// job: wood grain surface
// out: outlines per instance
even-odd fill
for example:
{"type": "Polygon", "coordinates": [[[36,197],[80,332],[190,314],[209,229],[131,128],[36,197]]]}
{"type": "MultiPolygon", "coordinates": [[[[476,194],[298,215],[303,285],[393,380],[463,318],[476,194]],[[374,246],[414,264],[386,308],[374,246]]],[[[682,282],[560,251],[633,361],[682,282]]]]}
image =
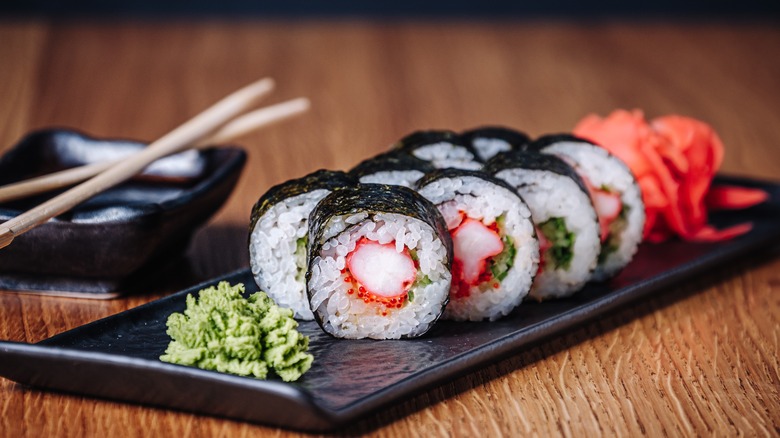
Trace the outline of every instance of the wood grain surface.
{"type": "MultiPolygon", "coordinates": [[[[245,246],[250,206],[271,185],[322,167],[345,169],[415,129],[429,128],[463,129],[483,124],[506,124],[536,135],[570,130],[579,119],[590,112],[604,114],[616,108],[643,108],[649,117],[675,112],[703,119],[716,127],[727,147],[723,172],[780,180],[780,56],[780,29],[770,24],[487,22],[236,21],[172,22],[0,22],[0,149],[8,148],[30,129],[67,125],[97,136],[153,140],[236,88],[264,75],[276,78],[279,86],[270,103],[306,94],[314,103],[310,114],[240,139],[249,154],[248,166],[227,205],[196,236],[181,264],[150,291],[107,302],[0,293],[0,339],[34,342],[88,322],[131,308],[177,289],[249,265],[245,246]]],[[[398,405],[345,431],[383,436],[516,436],[521,435],[778,436],[780,429],[780,258],[773,256],[761,261],[751,260],[678,287],[398,405]]],[[[0,436],[213,436],[296,435],[286,431],[210,417],[34,390],[0,379],[0,436]]]]}

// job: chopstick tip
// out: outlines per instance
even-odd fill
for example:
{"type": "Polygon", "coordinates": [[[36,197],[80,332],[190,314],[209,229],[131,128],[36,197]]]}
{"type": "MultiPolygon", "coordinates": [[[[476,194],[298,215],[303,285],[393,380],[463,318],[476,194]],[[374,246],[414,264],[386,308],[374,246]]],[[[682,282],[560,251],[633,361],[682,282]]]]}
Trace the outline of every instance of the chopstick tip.
{"type": "Polygon", "coordinates": [[[296,99],[296,101],[298,101],[300,106],[303,111],[307,110],[311,108],[311,100],[305,97],[301,97],[296,99]]]}
{"type": "Polygon", "coordinates": [[[305,112],[311,108],[311,104],[310,100],[306,97],[298,97],[275,105],[276,108],[284,108],[286,113],[293,115],[305,112]]]}
{"type": "Polygon", "coordinates": [[[275,83],[274,79],[269,77],[264,77],[266,78],[259,79],[250,86],[254,86],[260,89],[265,91],[269,91],[273,89],[275,87],[275,83]]]}

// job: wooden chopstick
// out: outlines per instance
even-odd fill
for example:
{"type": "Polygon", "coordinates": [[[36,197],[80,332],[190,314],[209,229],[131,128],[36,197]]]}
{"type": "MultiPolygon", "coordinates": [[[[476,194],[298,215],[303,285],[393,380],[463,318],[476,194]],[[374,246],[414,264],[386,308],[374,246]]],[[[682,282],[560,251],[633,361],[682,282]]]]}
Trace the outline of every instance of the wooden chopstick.
{"type": "MultiPolygon", "coordinates": [[[[227,123],[210,136],[190,146],[194,149],[202,149],[211,145],[223,144],[255,130],[277,123],[307,111],[310,105],[307,98],[298,98],[259,109],[243,115],[227,123]]],[[[108,169],[112,166],[126,159],[122,159],[89,164],[51,173],[0,187],[0,203],[11,201],[80,183],[108,169]]]]}
{"type": "Polygon", "coordinates": [[[248,113],[231,121],[218,130],[211,136],[195,144],[194,147],[200,149],[209,146],[227,142],[256,130],[287,119],[300,114],[308,110],[310,106],[308,98],[300,97],[259,109],[248,113]]]}
{"type": "Polygon", "coordinates": [[[109,169],[55,197],[0,225],[0,249],[8,246],[15,237],[60,214],[89,198],[134,176],[158,158],[178,152],[186,148],[212,133],[233,118],[257,104],[259,100],[273,89],[275,83],[270,79],[266,78],[253,83],[229,95],[132,156],[112,165],[109,169]]]}

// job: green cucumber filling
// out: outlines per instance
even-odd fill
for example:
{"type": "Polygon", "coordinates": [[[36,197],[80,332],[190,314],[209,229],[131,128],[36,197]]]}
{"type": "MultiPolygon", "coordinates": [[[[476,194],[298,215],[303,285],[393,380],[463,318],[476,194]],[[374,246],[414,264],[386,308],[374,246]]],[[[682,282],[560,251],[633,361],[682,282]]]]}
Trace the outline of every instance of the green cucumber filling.
{"type": "Polygon", "coordinates": [[[296,281],[303,282],[305,277],[307,261],[306,258],[306,251],[308,236],[300,237],[296,242],[296,249],[294,254],[294,258],[296,265],[298,269],[296,276],[296,281]]]}
{"type": "Polygon", "coordinates": [[[494,279],[501,281],[508,275],[509,270],[513,267],[515,256],[517,251],[512,238],[505,234],[505,215],[501,215],[496,219],[499,235],[503,235],[502,239],[503,247],[502,252],[489,259],[488,266],[494,279]]]}
{"type": "Polygon", "coordinates": [[[516,249],[511,238],[508,236],[504,236],[502,240],[504,247],[501,253],[491,258],[489,262],[489,268],[494,278],[501,282],[507,275],[513,265],[516,253],[516,249]]]}
{"type": "MultiPolygon", "coordinates": [[[[432,280],[428,276],[423,274],[418,267],[416,277],[414,282],[407,293],[407,302],[413,302],[414,298],[414,290],[418,290],[418,288],[423,288],[432,283],[432,280]]],[[[417,267],[419,261],[419,257],[416,250],[410,250],[409,252],[410,256],[417,267]]]]}
{"type": "Polygon", "coordinates": [[[573,256],[573,248],[576,237],[574,233],[569,231],[563,218],[557,217],[553,217],[540,224],[538,228],[550,245],[550,247],[544,255],[545,265],[555,269],[569,269],[573,256]]]}
{"type": "Polygon", "coordinates": [[[628,222],[627,218],[629,209],[628,205],[623,205],[620,212],[613,222],[608,225],[608,235],[606,240],[602,243],[601,250],[598,259],[599,264],[605,262],[607,258],[618,250],[621,244],[621,236],[628,226],[628,222]]]}

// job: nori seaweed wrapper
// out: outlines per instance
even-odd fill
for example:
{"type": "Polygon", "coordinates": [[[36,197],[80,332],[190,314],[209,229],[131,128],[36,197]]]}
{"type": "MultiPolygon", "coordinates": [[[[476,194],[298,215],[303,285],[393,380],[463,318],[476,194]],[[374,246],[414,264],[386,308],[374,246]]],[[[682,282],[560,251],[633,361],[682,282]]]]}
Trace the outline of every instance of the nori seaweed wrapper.
{"type": "Polygon", "coordinates": [[[513,129],[499,126],[485,126],[465,131],[460,135],[464,142],[473,146],[474,140],[480,138],[501,140],[509,144],[512,150],[517,149],[521,149],[531,141],[530,137],[524,133],[513,129]]]}
{"type": "Polygon", "coordinates": [[[307,283],[309,279],[313,260],[324,243],[323,238],[326,224],[331,217],[346,216],[359,213],[368,213],[369,218],[378,213],[393,213],[415,218],[431,226],[447,249],[447,259],[445,264],[447,269],[451,268],[453,254],[452,241],[445,222],[436,206],[414,190],[401,186],[378,184],[358,184],[357,186],[347,187],[331,193],[319,202],[310,215],[309,225],[308,252],[309,258],[308,262],[307,283]]]}
{"type": "Polygon", "coordinates": [[[562,133],[558,134],[549,134],[538,138],[525,146],[525,150],[541,151],[545,148],[554,144],[563,142],[567,142],[584,144],[598,146],[597,144],[583,138],[566,133],[562,133]]]}
{"type": "Polygon", "coordinates": [[[587,194],[589,194],[587,187],[582,179],[577,173],[573,167],[561,159],[553,155],[527,150],[514,150],[501,153],[490,159],[484,166],[484,171],[492,175],[494,175],[503,170],[520,168],[522,169],[548,171],[569,177],[587,194]]]}
{"type": "Polygon", "coordinates": [[[517,195],[517,190],[505,181],[486,172],[481,171],[450,168],[446,169],[438,169],[425,175],[414,185],[417,190],[437,180],[445,178],[475,177],[506,189],[517,195]]]}
{"type": "Polygon", "coordinates": [[[455,132],[447,130],[431,130],[427,131],[417,131],[404,137],[392,146],[392,150],[400,151],[411,155],[416,149],[442,142],[451,144],[465,149],[472,154],[474,161],[478,163],[482,162],[478,154],[471,144],[466,142],[455,132]]]}
{"type": "Polygon", "coordinates": [[[412,155],[395,150],[394,151],[386,152],[371,158],[364,160],[349,171],[350,175],[354,176],[358,180],[364,176],[386,171],[412,171],[416,170],[425,173],[431,172],[436,169],[430,162],[418,158],[412,155]]]}
{"type": "Polygon", "coordinates": [[[284,201],[289,198],[320,189],[326,189],[331,191],[338,190],[345,187],[357,185],[357,181],[350,175],[341,171],[333,171],[321,169],[300,178],[290,180],[272,187],[263,195],[259,199],[252,209],[249,228],[250,236],[257,222],[272,206],[284,201]]]}
{"type": "Polygon", "coordinates": [[[544,149],[557,143],[567,142],[582,146],[594,146],[600,148],[606,151],[607,155],[622,164],[625,169],[630,175],[635,184],[638,184],[637,179],[630,167],[621,159],[605,148],[596,143],[590,141],[584,138],[573,135],[571,134],[563,133],[561,134],[549,134],[538,138],[526,146],[527,150],[535,151],[545,153],[544,149]]]}
{"type": "MultiPolygon", "coordinates": [[[[372,219],[376,213],[393,213],[418,219],[431,226],[437,236],[445,246],[447,254],[444,264],[447,270],[451,270],[453,258],[453,244],[445,222],[436,206],[414,190],[401,186],[378,184],[357,184],[331,193],[320,201],[310,215],[307,249],[307,270],[306,274],[307,294],[311,300],[313,292],[308,289],[315,258],[320,254],[328,221],[333,217],[344,216],[360,213],[368,213],[367,219],[372,219]]],[[[322,327],[323,323],[319,312],[313,311],[317,323],[322,327]]],[[[447,297],[441,305],[445,307],[449,300],[447,297]]],[[[352,227],[348,227],[340,233],[349,232],[352,227]]],[[[435,320],[428,326],[433,327],[435,320]]]]}

